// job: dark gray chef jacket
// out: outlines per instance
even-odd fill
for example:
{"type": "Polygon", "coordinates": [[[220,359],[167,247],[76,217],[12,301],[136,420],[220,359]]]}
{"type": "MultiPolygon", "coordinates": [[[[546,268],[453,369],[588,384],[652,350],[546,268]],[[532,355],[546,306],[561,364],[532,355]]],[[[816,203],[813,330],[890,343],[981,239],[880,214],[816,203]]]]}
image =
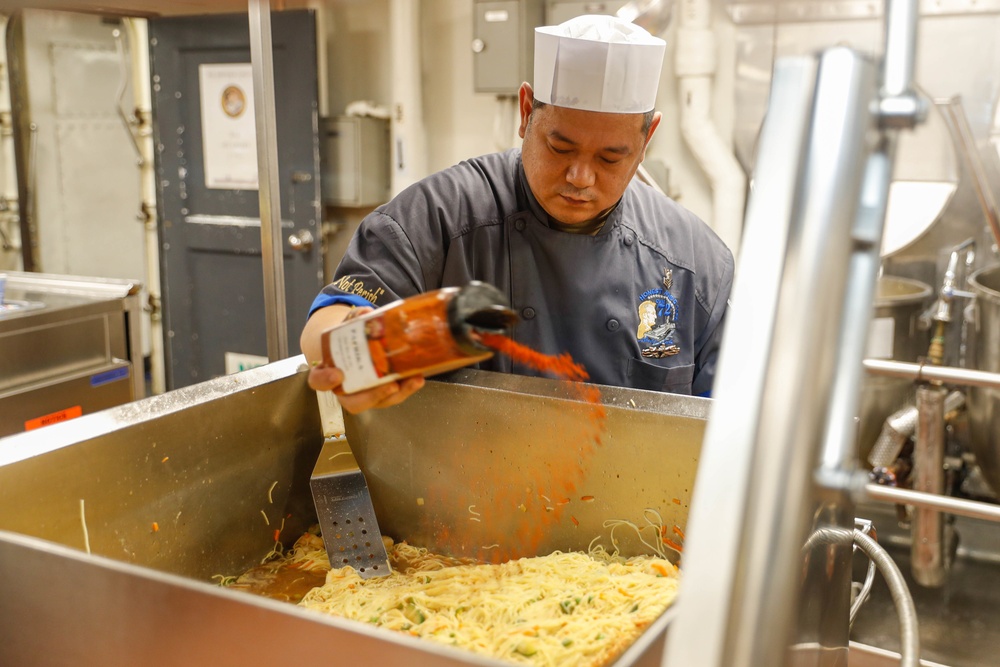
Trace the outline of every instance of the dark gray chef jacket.
{"type": "MultiPolygon", "coordinates": [[[[414,184],[364,218],[336,272],[334,282],[323,289],[309,311],[337,303],[380,307],[402,298],[443,287],[464,285],[473,279],[490,283],[506,294],[520,319],[510,334],[514,340],[546,354],[567,353],[584,365],[594,383],[684,394],[709,395],[735,266],[731,252],[706,224],[668,198],[634,179],[596,236],[554,230],[528,186],[518,148],[465,161],[414,184]]],[[[479,368],[528,375],[539,374],[497,354],[479,368]]]]}

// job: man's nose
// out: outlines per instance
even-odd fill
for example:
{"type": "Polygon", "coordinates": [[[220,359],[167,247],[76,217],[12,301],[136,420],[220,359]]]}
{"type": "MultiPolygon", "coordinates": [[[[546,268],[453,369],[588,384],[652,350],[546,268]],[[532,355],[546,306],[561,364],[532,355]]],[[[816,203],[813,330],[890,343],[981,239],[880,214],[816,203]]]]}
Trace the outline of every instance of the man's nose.
{"type": "Polygon", "coordinates": [[[586,161],[582,160],[572,162],[567,171],[566,178],[567,182],[579,189],[587,188],[593,185],[595,181],[595,172],[586,161]]]}

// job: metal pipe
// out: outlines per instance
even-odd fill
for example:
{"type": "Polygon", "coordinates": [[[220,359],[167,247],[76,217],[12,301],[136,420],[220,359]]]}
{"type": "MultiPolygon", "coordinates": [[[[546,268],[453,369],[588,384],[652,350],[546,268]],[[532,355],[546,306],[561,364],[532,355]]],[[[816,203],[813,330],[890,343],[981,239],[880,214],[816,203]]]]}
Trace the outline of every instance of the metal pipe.
{"type": "MultiPolygon", "coordinates": [[[[946,390],[938,386],[919,386],[916,393],[918,414],[913,460],[913,490],[931,494],[944,494],[944,441],[945,437],[944,408],[946,390]]],[[[940,587],[945,583],[947,569],[944,541],[944,516],[935,510],[918,508],[914,513],[911,524],[911,566],[914,579],[921,585],[929,587],[940,587]]]]}
{"type": "Polygon", "coordinates": [[[904,96],[912,94],[912,86],[916,47],[918,4],[915,0],[888,0],[886,4],[885,23],[885,48],[882,89],[882,96],[904,96]]]}
{"type": "Polygon", "coordinates": [[[879,148],[868,158],[861,194],[861,203],[853,232],[855,243],[847,273],[847,286],[843,314],[839,323],[839,353],[830,402],[830,414],[821,448],[819,476],[830,474],[834,480],[839,477],[838,471],[855,469],[857,459],[856,416],[861,396],[857,390],[863,379],[863,367],[859,362],[863,360],[880,266],[880,249],[896,142],[894,136],[887,136],[879,148]]]}
{"type": "MultiPolygon", "coordinates": [[[[0,188],[0,231],[3,251],[20,250],[20,231],[17,225],[19,218],[17,167],[14,150],[15,141],[11,108],[11,99],[8,72],[6,41],[7,17],[0,17],[0,85],[0,162],[3,166],[3,179],[0,188]]],[[[6,268],[18,268],[15,266],[6,268]]]]}
{"type": "Polygon", "coordinates": [[[18,10],[9,17],[5,29],[5,41],[8,81],[11,103],[11,114],[17,175],[19,230],[21,249],[21,267],[24,272],[35,272],[40,270],[33,217],[34,177],[34,161],[33,148],[35,144],[37,129],[30,119],[30,111],[27,107],[27,77],[22,56],[24,49],[24,25],[23,12],[18,10]]]}
{"type": "MultiPolygon", "coordinates": [[[[820,440],[829,414],[830,386],[835,375],[846,285],[824,277],[843,274],[850,264],[870,147],[866,140],[873,126],[871,104],[876,99],[877,73],[869,60],[848,49],[837,46],[822,53],[813,72],[796,60],[776,61],[772,98],[761,136],[758,183],[748,209],[743,258],[753,257],[749,283],[734,283],[732,319],[760,322],[753,335],[736,342],[737,329],[727,330],[717,376],[713,414],[726,416],[708,422],[692,504],[685,550],[687,570],[680,595],[680,613],[667,645],[666,664],[734,667],[783,664],[799,618],[800,551],[814,508],[813,473],[818,452],[801,444],[820,440]],[[765,168],[773,159],[789,162],[772,173],[765,168]],[[758,234],[765,234],[772,247],[760,248],[758,234]],[[776,102],[796,88],[784,108],[776,102]],[[752,288],[745,305],[739,295],[752,288]],[[798,94],[808,95],[804,105],[798,94]]],[[[838,641],[846,648],[848,609],[845,604],[838,641]]],[[[847,588],[829,593],[845,597],[847,588]]]]}
{"type": "Polygon", "coordinates": [[[932,366],[921,364],[878,359],[865,359],[863,364],[866,371],[874,375],[912,380],[918,382],[941,382],[967,386],[973,386],[1000,389],[1000,373],[950,367],[932,366]]]}
{"type": "Polygon", "coordinates": [[[764,392],[750,389],[763,386],[768,372],[771,341],[778,329],[774,320],[783,281],[783,258],[788,254],[800,157],[807,132],[816,68],[815,58],[784,58],[775,62],[768,114],[762,127],[757,170],[769,177],[759,180],[748,202],[742,258],[754,258],[753,271],[745,274],[738,268],[733,287],[731,318],[759,321],[759,326],[749,327],[740,341],[735,327],[726,330],[716,380],[712,409],[726,415],[726,419],[708,419],[686,533],[685,548],[685,576],[678,604],[678,615],[665,648],[664,665],[700,665],[708,667],[728,665],[727,645],[733,622],[731,610],[740,598],[739,585],[743,563],[741,539],[745,530],[746,500],[752,481],[750,473],[758,430],[764,410],[764,392]]]}
{"type": "Polygon", "coordinates": [[[268,356],[270,362],[288,357],[288,334],[283,263],[283,247],[277,150],[273,58],[269,0],[249,0],[250,45],[254,96],[254,108],[257,138],[258,184],[260,209],[265,311],[268,356]]]}
{"type": "Polygon", "coordinates": [[[733,152],[714,123],[711,112],[713,80],[716,70],[716,42],[711,27],[711,2],[707,0],[682,0],[678,13],[679,21],[676,37],[675,75],[678,81],[678,97],[680,104],[681,132],[686,144],[709,180],[712,188],[713,206],[711,225],[735,255],[739,252],[742,232],[747,178],[733,152]]]}
{"type": "Polygon", "coordinates": [[[919,639],[918,618],[914,602],[901,572],[887,552],[873,539],[859,530],[854,530],[854,542],[875,564],[884,577],[899,617],[901,638],[900,667],[919,667],[919,656],[920,650],[919,639]]]}
{"type": "Polygon", "coordinates": [[[987,503],[956,498],[949,496],[940,496],[921,492],[869,483],[864,486],[864,493],[867,500],[932,509],[950,514],[989,521],[1000,522],[1000,506],[987,503]]]}
{"type": "Polygon", "coordinates": [[[147,307],[150,324],[150,367],[151,393],[160,394],[166,391],[166,375],[163,344],[162,304],[162,291],[160,275],[158,221],[151,99],[148,39],[148,23],[145,19],[126,18],[122,20],[128,35],[132,66],[132,81],[136,123],[135,138],[140,156],[139,166],[141,195],[141,208],[139,216],[144,226],[144,246],[146,261],[145,286],[148,297],[147,307]]]}

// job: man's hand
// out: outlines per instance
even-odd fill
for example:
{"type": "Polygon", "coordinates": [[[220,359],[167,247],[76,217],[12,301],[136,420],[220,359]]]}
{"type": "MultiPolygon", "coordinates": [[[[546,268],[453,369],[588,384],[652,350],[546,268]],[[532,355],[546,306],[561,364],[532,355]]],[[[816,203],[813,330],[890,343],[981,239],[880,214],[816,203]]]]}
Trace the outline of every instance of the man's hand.
{"type": "Polygon", "coordinates": [[[391,382],[371,389],[344,395],[340,390],[343,382],[343,372],[338,368],[323,365],[320,344],[320,333],[342,322],[374,311],[369,307],[354,308],[339,304],[321,309],[315,312],[304,329],[300,341],[301,349],[312,366],[308,379],[309,386],[318,391],[330,390],[335,392],[342,407],[351,414],[357,414],[369,409],[389,407],[400,403],[425,385],[425,380],[421,375],[395,382],[391,382]]]}
{"type": "Polygon", "coordinates": [[[368,409],[389,407],[400,403],[425,385],[425,379],[421,376],[415,376],[396,382],[392,382],[369,389],[346,395],[339,390],[343,380],[343,374],[338,368],[318,366],[311,369],[309,376],[309,385],[315,390],[333,390],[344,410],[352,414],[358,414],[368,409]]]}

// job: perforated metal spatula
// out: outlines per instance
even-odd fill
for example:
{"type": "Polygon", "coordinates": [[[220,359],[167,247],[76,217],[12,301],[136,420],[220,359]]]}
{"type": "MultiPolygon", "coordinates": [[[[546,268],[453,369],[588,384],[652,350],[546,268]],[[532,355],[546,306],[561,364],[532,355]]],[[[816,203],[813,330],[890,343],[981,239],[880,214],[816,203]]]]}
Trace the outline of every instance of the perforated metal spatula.
{"type": "Polygon", "coordinates": [[[340,568],[350,564],[363,579],[388,575],[391,571],[374,510],[367,482],[354,456],[346,437],[343,414],[335,396],[330,392],[317,392],[325,440],[310,480],[310,486],[323,538],[332,568],[340,568]]]}

